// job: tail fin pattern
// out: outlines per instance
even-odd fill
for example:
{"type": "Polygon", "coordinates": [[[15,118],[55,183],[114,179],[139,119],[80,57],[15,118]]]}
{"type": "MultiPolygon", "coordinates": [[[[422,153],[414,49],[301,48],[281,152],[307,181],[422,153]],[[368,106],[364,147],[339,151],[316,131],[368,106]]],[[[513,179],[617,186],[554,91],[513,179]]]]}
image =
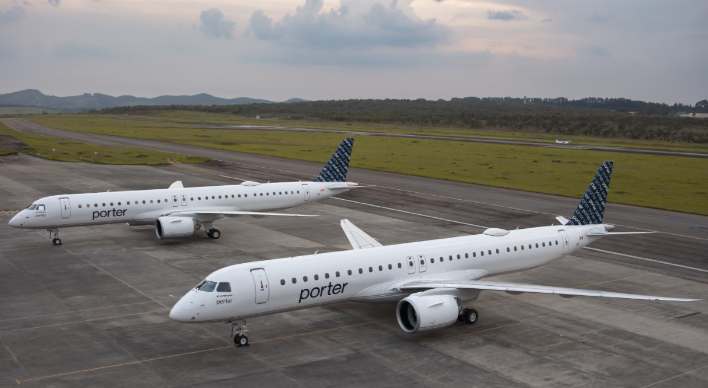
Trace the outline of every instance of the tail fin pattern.
{"type": "Polygon", "coordinates": [[[566,225],[577,225],[600,224],[602,223],[610,182],[613,164],[613,161],[603,162],[570,220],[566,225]]]}
{"type": "Polygon", "coordinates": [[[354,139],[352,138],[345,138],[314,181],[317,182],[345,182],[347,174],[350,158],[352,152],[354,139]]]}

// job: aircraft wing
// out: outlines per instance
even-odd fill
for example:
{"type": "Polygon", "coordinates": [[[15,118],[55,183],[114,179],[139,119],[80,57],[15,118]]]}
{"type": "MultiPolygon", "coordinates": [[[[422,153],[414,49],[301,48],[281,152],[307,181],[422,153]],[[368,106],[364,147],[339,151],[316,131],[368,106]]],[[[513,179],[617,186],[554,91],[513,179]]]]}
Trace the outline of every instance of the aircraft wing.
{"type": "Polygon", "coordinates": [[[351,244],[354,249],[365,249],[377,247],[381,247],[382,245],[372,237],[367,234],[361,230],[349,221],[347,219],[343,219],[340,224],[347,237],[351,244]]]}
{"type": "Polygon", "coordinates": [[[247,211],[186,211],[182,212],[177,212],[169,213],[168,216],[189,217],[197,217],[201,215],[218,216],[218,215],[225,216],[241,216],[245,215],[258,216],[280,216],[303,217],[314,217],[319,215],[309,215],[295,214],[277,213],[259,212],[247,211]]]}
{"type": "Polygon", "coordinates": [[[675,301],[697,301],[701,299],[691,299],[644,295],[609,292],[596,290],[590,290],[574,288],[569,288],[524,284],[500,282],[481,280],[443,281],[438,280],[433,280],[429,281],[416,281],[404,284],[399,289],[404,290],[443,289],[465,289],[486,290],[503,291],[512,294],[532,293],[551,294],[555,294],[564,297],[570,297],[581,296],[648,300],[675,301]]]}

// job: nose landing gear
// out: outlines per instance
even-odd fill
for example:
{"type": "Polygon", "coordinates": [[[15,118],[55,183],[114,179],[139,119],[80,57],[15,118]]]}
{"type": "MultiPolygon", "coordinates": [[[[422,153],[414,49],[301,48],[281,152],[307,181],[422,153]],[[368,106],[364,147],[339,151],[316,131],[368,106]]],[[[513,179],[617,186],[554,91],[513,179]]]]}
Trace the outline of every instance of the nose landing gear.
{"type": "Polygon", "coordinates": [[[59,230],[57,229],[47,229],[48,232],[50,232],[50,237],[53,233],[53,237],[52,241],[54,245],[62,245],[62,241],[61,240],[58,236],[59,230]]]}
{"type": "Polygon", "coordinates": [[[248,338],[246,334],[247,331],[246,326],[246,320],[231,322],[232,326],[232,335],[236,347],[249,346],[249,342],[248,338]],[[237,329],[234,331],[234,327],[237,329]]]}

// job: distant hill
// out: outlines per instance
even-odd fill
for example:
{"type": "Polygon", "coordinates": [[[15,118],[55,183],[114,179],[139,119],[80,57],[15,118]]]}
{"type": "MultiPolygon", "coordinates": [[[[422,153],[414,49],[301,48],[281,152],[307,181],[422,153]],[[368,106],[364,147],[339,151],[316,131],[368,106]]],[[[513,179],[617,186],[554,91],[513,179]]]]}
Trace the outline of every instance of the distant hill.
{"type": "MultiPolygon", "coordinates": [[[[106,108],[125,106],[136,106],[140,105],[149,106],[174,105],[237,105],[259,103],[271,104],[273,101],[243,97],[228,99],[216,97],[204,93],[191,96],[161,96],[153,98],[136,97],[128,95],[116,97],[99,93],[85,93],[81,95],[64,97],[48,96],[36,89],[29,89],[6,94],[0,94],[0,106],[18,106],[37,107],[67,111],[85,111],[94,109],[98,110],[106,108]]],[[[305,101],[300,99],[292,99],[285,102],[305,101]]]]}

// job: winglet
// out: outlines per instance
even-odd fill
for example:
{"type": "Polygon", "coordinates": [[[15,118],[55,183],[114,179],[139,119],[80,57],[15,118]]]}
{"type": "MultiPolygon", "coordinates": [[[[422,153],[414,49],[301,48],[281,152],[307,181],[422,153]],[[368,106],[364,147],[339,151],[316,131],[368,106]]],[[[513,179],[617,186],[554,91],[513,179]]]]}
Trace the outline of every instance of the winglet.
{"type": "Polygon", "coordinates": [[[168,189],[177,189],[184,188],[182,181],[176,181],[170,185],[168,189]]]}
{"type": "Polygon", "coordinates": [[[345,182],[347,174],[350,158],[352,152],[354,139],[352,138],[345,138],[341,143],[330,159],[321,171],[314,181],[317,182],[345,182]]]}
{"type": "Polygon", "coordinates": [[[340,224],[345,233],[353,248],[354,249],[365,249],[377,247],[381,247],[383,245],[357,227],[346,219],[343,219],[340,224]]]}
{"type": "Polygon", "coordinates": [[[577,225],[602,224],[604,213],[610,182],[613,164],[611,160],[602,163],[596,174],[570,220],[566,225],[577,225]]]}

